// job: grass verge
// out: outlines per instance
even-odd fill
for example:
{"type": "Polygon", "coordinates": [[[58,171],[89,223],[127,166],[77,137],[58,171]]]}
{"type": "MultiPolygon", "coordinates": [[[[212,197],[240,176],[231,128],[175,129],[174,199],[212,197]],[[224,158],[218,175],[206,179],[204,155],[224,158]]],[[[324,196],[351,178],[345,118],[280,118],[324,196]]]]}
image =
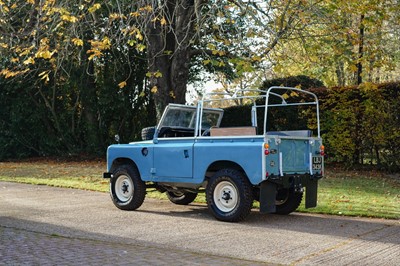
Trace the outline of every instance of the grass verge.
{"type": "MultiPolygon", "coordinates": [[[[319,182],[318,204],[317,208],[305,209],[303,203],[298,211],[302,212],[354,216],[371,217],[393,219],[400,219],[400,177],[390,178],[380,173],[374,172],[365,172],[345,171],[338,169],[328,169],[326,177],[319,182]]],[[[100,177],[105,170],[105,163],[101,161],[63,162],[41,160],[32,162],[0,162],[0,181],[7,181],[23,183],[89,190],[95,191],[108,192],[109,188],[109,181],[100,177]]],[[[160,199],[166,199],[165,194],[149,191],[147,196],[160,199]]],[[[195,201],[199,202],[205,202],[204,194],[200,194],[195,201]]]]}

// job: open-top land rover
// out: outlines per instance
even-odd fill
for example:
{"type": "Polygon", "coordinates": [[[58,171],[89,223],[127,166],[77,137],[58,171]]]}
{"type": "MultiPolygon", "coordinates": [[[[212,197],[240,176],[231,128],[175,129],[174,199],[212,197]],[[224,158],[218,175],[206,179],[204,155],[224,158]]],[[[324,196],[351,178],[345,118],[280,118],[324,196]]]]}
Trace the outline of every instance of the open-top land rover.
{"type": "Polygon", "coordinates": [[[320,127],[318,99],[313,93],[296,88],[280,87],[272,87],[267,90],[240,90],[233,94],[207,95],[195,106],[172,104],[167,106],[157,126],[144,129],[142,133],[145,140],[126,144],[116,144],[109,146],[107,153],[107,171],[102,175],[110,180],[110,194],[115,206],[123,210],[134,210],[140,207],[144,201],[147,189],[152,188],[166,193],[172,203],[184,205],[193,202],[199,192],[205,192],[209,210],[217,220],[236,222],[244,219],[249,215],[254,201],[259,201],[261,213],[289,214],[297,209],[305,195],[305,208],[315,207],[317,202],[317,182],[323,175],[324,148],[320,134],[320,127]],[[314,113],[308,124],[312,124],[312,129],[276,130],[273,112],[280,112],[293,106],[307,108],[300,112],[314,113]],[[241,126],[224,126],[224,111],[227,106],[242,104],[246,106],[239,115],[244,117],[248,116],[250,121],[241,126]]]}

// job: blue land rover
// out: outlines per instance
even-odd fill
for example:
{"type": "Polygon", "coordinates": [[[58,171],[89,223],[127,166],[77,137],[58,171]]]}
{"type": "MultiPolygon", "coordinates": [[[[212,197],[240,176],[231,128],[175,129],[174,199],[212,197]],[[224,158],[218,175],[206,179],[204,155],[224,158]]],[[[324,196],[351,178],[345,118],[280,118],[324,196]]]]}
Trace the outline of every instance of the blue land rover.
{"type": "Polygon", "coordinates": [[[215,94],[207,95],[194,106],[173,104],[167,106],[157,126],[142,130],[144,140],[127,144],[117,144],[109,146],[107,153],[107,171],[102,175],[110,180],[110,192],[112,200],[116,207],[123,210],[134,210],[140,207],[144,201],[147,189],[152,188],[166,193],[170,201],[176,204],[187,205],[194,201],[199,192],[205,192],[209,210],[215,218],[222,221],[235,222],[243,220],[249,215],[254,201],[259,201],[261,213],[289,214],[297,209],[305,195],[305,208],[315,207],[317,203],[317,182],[323,176],[324,166],[324,148],[320,134],[319,108],[317,96],[310,92],[295,88],[281,87],[272,87],[267,90],[241,90],[232,94],[215,94]],[[292,106],[305,106],[308,113],[313,109],[313,129],[269,130],[273,124],[271,112],[279,112],[292,106]],[[249,112],[250,121],[243,126],[223,126],[224,111],[227,106],[245,104],[244,113],[249,112]]]}

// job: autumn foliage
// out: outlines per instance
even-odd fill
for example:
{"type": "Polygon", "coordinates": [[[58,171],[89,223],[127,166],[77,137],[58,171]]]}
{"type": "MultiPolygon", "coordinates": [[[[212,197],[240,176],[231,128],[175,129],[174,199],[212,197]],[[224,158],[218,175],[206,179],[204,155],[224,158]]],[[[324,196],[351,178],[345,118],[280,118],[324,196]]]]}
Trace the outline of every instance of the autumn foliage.
{"type": "Polygon", "coordinates": [[[377,165],[389,170],[395,171],[400,169],[400,83],[390,83],[380,84],[364,83],[358,86],[344,87],[335,87],[324,90],[319,90],[320,97],[322,100],[322,123],[323,137],[327,147],[328,161],[342,162],[348,165],[361,164],[377,165]]]}

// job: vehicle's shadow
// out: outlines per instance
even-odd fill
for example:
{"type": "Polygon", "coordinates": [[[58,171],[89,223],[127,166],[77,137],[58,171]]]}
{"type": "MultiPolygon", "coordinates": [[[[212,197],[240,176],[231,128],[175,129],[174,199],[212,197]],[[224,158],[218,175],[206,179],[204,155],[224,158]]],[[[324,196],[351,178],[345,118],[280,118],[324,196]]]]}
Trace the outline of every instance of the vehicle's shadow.
{"type": "MultiPolygon", "coordinates": [[[[245,220],[235,224],[248,227],[258,227],[262,230],[275,229],[308,233],[312,234],[337,236],[346,238],[351,236],[355,238],[362,237],[380,230],[386,229],[394,236],[382,238],[377,237],[370,240],[395,244],[400,244],[400,222],[393,220],[374,219],[316,214],[308,214],[295,212],[288,215],[264,214],[260,213],[257,209],[253,209],[250,214],[245,220]]],[[[199,204],[193,203],[187,206],[180,206],[174,210],[160,210],[138,209],[137,212],[150,213],[162,216],[169,216],[202,220],[213,223],[224,223],[215,219],[209,211],[205,204],[199,204]]]]}

